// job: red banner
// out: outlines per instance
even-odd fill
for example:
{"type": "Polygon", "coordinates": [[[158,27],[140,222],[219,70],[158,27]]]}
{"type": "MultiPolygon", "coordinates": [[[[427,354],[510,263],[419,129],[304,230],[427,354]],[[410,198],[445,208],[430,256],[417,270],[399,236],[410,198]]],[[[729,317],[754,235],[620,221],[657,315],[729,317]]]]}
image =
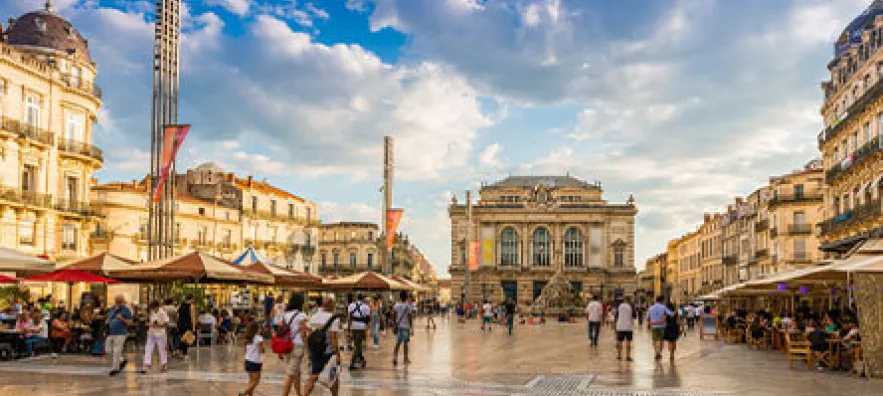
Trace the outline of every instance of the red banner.
{"type": "Polygon", "coordinates": [[[470,241],[468,251],[468,271],[474,271],[478,270],[479,265],[478,264],[478,260],[480,253],[480,241],[470,241]]]}
{"type": "Polygon", "coordinates": [[[397,231],[397,228],[403,214],[403,209],[388,209],[386,213],[387,239],[387,248],[392,249],[393,244],[395,235],[397,231]]]}
{"type": "Polygon", "coordinates": [[[179,149],[183,142],[190,128],[190,125],[168,125],[164,127],[164,132],[162,145],[161,168],[159,178],[152,198],[154,203],[158,203],[165,187],[166,180],[172,164],[175,160],[179,149]]]}

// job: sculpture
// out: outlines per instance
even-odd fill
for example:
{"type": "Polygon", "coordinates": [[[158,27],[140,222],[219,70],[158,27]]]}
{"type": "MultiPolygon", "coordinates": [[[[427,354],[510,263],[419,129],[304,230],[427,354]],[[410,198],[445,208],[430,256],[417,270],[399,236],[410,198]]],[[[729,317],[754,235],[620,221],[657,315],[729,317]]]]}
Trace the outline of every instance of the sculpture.
{"type": "Polygon", "coordinates": [[[550,280],[548,284],[543,288],[537,300],[541,300],[546,308],[568,308],[577,307],[582,305],[581,297],[578,295],[578,291],[574,291],[570,283],[564,274],[559,270],[550,280]]]}

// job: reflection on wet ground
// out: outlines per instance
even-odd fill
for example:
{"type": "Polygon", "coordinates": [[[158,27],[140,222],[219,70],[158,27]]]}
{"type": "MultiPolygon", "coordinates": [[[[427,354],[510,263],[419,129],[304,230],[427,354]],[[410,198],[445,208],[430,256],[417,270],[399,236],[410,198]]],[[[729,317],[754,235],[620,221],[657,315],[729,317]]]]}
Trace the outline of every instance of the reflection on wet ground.
{"type": "MultiPolygon", "coordinates": [[[[859,379],[842,374],[821,373],[800,368],[789,371],[784,354],[774,351],[758,351],[714,341],[700,342],[696,333],[689,334],[679,345],[675,361],[654,362],[649,332],[636,331],[632,362],[617,361],[612,330],[604,329],[600,348],[588,347],[585,324],[553,324],[517,327],[514,335],[508,337],[501,327],[489,333],[481,333],[476,322],[463,324],[440,321],[435,331],[417,330],[412,338],[412,365],[396,367],[392,365],[393,335],[382,340],[379,350],[367,349],[368,368],[363,371],[343,373],[342,395],[519,395],[530,396],[553,395],[713,395],[717,394],[762,395],[883,395],[883,384],[859,379]]],[[[217,346],[191,352],[191,362],[172,360],[167,373],[136,374],[136,364],[131,363],[125,376],[107,378],[107,359],[82,356],[40,357],[24,361],[0,363],[0,391],[5,395],[91,395],[236,395],[244,386],[247,377],[241,372],[243,347],[217,346]]],[[[263,381],[256,394],[279,395],[285,366],[273,354],[265,354],[263,381]]],[[[128,353],[129,362],[141,362],[140,352],[128,353]]],[[[315,394],[329,394],[318,390],[315,394]]]]}

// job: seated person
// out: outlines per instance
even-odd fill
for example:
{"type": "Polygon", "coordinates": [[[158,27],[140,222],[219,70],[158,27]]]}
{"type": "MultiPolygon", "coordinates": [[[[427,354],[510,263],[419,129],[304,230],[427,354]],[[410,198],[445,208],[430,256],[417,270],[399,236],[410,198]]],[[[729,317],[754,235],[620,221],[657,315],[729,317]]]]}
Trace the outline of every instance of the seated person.
{"type": "Polygon", "coordinates": [[[763,339],[765,334],[765,328],[761,322],[760,317],[755,317],[750,326],[749,327],[749,332],[753,340],[754,339],[763,339]]]}
{"type": "Polygon", "coordinates": [[[828,334],[823,328],[817,327],[815,322],[812,322],[806,329],[807,338],[810,343],[810,348],[817,362],[828,350],[827,340],[828,334]]]}
{"type": "Polygon", "coordinates": [[[16,329],[22,331],[24,334],[24,341],[27,355],[33,355],[33,345],[39,343],[48,341],[48,329],[43,325],[42,318],[42,314],[38,311],[31,312],[26,312],[21,314],[16,324],[16,329]]]}
{"type": "Polygon", "coordinates": [[[219,341],[224,342],[222,341],[226,339],[226,335],[232,330],[233,325],[233,321],[229,314],[227,310],[222,310],[220,314],[220,322],[218,326],[219,336],[219,341]]]}
{"type": "Polygon", "coordinates": [[[66,352],[72,339],[72,334],[68,319],[68,314],[65,312],[61,312],[50,322],[51,330],[50,334],[52,339],[62,342],[61,352],[66,352]]]}

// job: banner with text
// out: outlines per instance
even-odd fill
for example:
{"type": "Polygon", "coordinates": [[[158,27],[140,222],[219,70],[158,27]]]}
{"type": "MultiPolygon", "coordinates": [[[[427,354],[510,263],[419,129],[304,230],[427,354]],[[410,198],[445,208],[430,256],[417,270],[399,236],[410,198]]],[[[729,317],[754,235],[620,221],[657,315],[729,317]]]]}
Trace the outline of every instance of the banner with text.
{"type": "Polygon", "coordinates": [[[481,259],[480,266],[494,266],[495,252],[495,247],[494,236],[495,232],[493,227],[483,227],[480,231],[481,253],[481,259]]]}
{"type": "Polygon", "coordinates": [[[395,234],[396,236],[397,228],[398,226],[403,214],[403,209],[388,209],[386,213],[387,239],[387,247],[391,250],[393,245],[395,234]]]}
{"type": "Polygon", "coordinates": [[[470,241],[468,251],[468,271],[474,271],[478,270],[478,263],[480,251],[480,245],[479,241],[470,241]]]}
{"type": "Polygon", "coordinates": [[[165,187],[167,177],[173,162],[174,162],[179,149],[183,142],[190,128],[190,125],[168,125],[164,126],[163,135],[161,162],[160,174],[152,198],[154,203],[159,202],[165,187]]]}

